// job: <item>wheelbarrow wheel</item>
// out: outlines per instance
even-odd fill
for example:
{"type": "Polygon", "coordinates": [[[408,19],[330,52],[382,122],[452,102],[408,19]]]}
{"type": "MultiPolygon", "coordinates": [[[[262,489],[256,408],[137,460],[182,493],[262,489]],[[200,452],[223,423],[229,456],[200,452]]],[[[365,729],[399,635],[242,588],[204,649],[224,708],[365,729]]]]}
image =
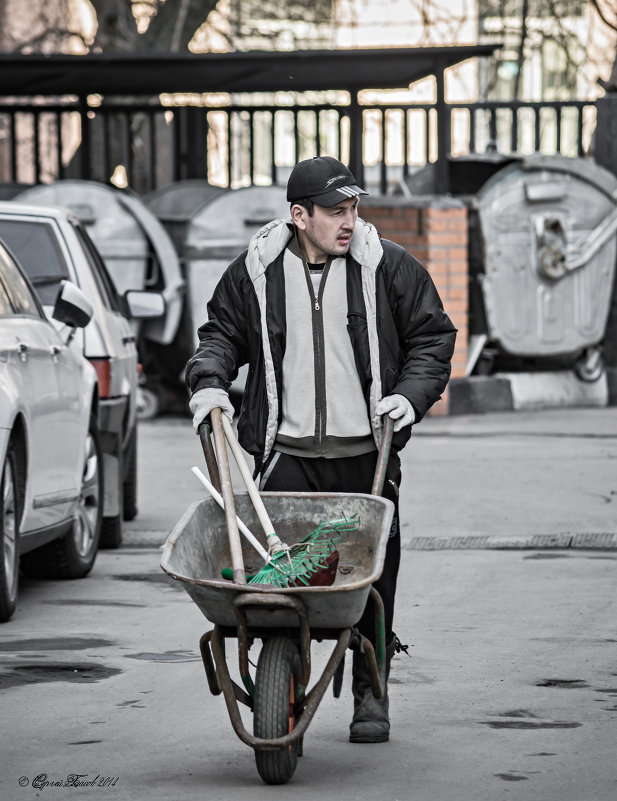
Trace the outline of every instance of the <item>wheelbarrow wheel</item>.
{"type": "MultiPolygon", "coordinates": [[[[284,637],[277,637],[266,640],[261,651],[256,671],[254,705],[254,735],[263,739],[272,739],[282,737],[293,730],[295,723],[295,704],[297,700],[297,690],[301,672],[300,656],[297,648],[292,641],[284,637]]],[[[274,750],[255,749],[256,766],[260,776],[267,784],[284,784],[293,776],[301,746],[298,741],[290,746],[274,750]]]]}

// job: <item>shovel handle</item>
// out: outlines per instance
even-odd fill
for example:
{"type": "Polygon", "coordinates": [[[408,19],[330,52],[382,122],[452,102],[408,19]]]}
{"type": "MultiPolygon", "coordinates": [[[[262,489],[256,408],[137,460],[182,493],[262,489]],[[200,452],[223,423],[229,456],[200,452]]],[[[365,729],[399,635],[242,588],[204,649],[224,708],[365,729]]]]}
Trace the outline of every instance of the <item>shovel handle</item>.
{"type": "Polygon", "coordinates": [[[389,459],[394,425],[394,420],[386,414],[382,431],[382,435],[375,472],[371,493],[372,495],[381,496],[385,480],[387,464],[389,459]]]}

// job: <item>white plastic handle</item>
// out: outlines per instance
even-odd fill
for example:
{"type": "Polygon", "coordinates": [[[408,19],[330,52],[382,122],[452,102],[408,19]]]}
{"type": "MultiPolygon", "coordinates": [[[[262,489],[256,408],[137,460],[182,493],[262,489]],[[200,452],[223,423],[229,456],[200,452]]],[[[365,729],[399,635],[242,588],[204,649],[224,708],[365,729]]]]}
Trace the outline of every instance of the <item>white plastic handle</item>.
{"type": "MultiPolygon", "coordinates": [[[[262,557],[266,563],[270,562],[271,558],[265,549],[248,528],[240,519],[236,514],[236,519],[240,531],[253,546],[262,557]]],[[[191,469],[193,473],[208,491],[220,507],[224,509],[224,502],[222,497],[198,467],[194,466],[191,469]]]]}

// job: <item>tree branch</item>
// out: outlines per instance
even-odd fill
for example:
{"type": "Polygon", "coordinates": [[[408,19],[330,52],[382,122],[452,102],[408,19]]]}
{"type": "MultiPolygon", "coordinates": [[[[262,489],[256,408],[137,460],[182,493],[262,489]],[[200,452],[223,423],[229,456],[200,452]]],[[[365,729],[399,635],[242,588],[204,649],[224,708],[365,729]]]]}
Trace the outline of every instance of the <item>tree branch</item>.
{"type": "Polygon", "coordinates": [[[138,45],[139,49],[147,49],[160,52],[181,51],[186,50],[196,32],[206,20],[211,11],[216,7],[217,0],[166,0],[158,9],[157,13],[153,16],[147,29],[140,39],[138,45]]]}
{"type": "Polygon", "coordinates": [[[617,31],[617,17],[615,21],[610,21],[604,12],[600,7],[598,0],[589,0],[589,1],[604,24],[611,28],[612,30],[617,31]]]}
{"type": "Polygon", "coordinates": [[[134,49],[139,38],[137,23],[132,11],[132,0],[90,0],[90,4],[94,7],[98,23],[98,27],[94,40],[93,47],[105,50],[127,50],[134,49]]]}

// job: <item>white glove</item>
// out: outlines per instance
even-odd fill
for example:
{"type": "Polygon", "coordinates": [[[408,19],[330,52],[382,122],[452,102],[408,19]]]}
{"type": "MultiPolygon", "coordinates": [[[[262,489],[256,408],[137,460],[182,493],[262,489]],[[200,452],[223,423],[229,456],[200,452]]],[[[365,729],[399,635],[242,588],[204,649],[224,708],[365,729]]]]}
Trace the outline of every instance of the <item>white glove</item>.
{"type": "Polygon", "coordinates": [[[203,388],[194,393],[189,402],[189,406],[190,410],[193,414],[193,427],[196,434],[200,425],[206,418],[213,408],[220,408],[230,422],[233,422],[234,408],[227,393],[223,390],[219,388],[203,388]]]}
{"type": "Polygon", "coordinates": [[[396,421],[394,425],[394,431],[398,431],[405,426],[413,424],[415,420],[415,412],[411,403],[407,398],[399,394],[395,394],[382,398],[377,404],[375,410],[375,414],[378,418],[387,413],[389,417],[396,421]]]}

